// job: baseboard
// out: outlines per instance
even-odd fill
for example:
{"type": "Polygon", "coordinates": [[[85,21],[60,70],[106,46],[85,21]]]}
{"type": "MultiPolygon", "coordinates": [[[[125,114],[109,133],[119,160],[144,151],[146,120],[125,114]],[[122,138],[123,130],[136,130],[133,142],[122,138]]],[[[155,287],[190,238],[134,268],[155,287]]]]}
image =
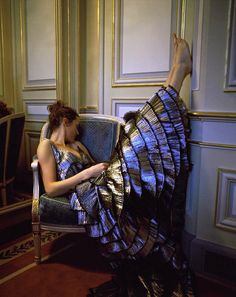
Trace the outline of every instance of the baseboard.
{"type": "Polygon", "coordinates": [[[196,238],[192,235],[185,232],[183,236],[183,247],[186,254],[189,260],[190,266],[196,275],[230,288],[236,291],[236,249],[229,248],[196,238]]]}

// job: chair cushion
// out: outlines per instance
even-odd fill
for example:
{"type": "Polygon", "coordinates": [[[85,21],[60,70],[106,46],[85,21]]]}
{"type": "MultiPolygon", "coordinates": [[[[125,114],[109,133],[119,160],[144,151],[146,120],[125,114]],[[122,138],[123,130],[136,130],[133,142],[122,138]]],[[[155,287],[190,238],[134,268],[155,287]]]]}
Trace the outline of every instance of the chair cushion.
{"type": "Polygon", "coordinates": [[[69,200],[65,197],[49,198],[46,194],[42,194],[40,198],[40,202],[39,211],[41,224],[42,223],[58,224],[63,225],[78,225],[77,222],[78,220],[76,211],[72,210],[69,203],[69,200]]]}

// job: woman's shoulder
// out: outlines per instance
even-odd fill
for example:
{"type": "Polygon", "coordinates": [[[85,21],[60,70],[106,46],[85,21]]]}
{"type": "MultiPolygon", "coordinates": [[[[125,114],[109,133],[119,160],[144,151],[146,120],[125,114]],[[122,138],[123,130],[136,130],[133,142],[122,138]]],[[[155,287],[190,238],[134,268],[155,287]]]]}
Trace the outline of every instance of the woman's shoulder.
{"type": "Polygon", "coordinates": [[[42,140],[39,144],[37,150],[37,155],[41,155],[46,153],[51,152],[51,142],[50,140],[45,138],[45,139],[42,140]]]}
{"type": "Polygon", "coordinates": [[[46,138],[44,138],[44,139],[40,141],[39,146],[40,148],[40,146],[43,147],[50,147],[51,145],[51,140],[46,138]]]}

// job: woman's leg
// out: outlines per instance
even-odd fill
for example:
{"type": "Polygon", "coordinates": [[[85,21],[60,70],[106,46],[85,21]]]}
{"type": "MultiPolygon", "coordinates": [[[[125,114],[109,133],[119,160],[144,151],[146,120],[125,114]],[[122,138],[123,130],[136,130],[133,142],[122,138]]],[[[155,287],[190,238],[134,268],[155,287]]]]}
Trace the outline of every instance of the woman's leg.
{"type": "Polygon", "coordinates": [[[190,52],[188,44],[184,39],[178,38],[177,37],[175,33],[173,36],[173,46],[174,50],[173,59],[173,64],[171,70],[167,79],[165,85],[166,86],[170,85],[175,88],[178,93],[180,90],[185,77],[189,74],[190,74],[192,70],[192,66],[190,52]]]}

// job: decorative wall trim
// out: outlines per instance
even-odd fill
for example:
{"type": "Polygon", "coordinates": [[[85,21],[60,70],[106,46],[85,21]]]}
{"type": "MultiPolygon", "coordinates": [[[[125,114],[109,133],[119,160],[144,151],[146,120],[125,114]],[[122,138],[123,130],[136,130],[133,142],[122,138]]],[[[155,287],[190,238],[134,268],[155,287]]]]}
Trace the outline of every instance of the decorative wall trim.
{"type": "Polygon", "coordinates": [[[62,100],[63,98],[63,71],[63,66],[62,41],[62,5],[61,0],[56,0],[55,10],[55,21],[56,31],[55,35],[56,39],[56,96],[57,100],[62,100]]]}
{"type": "Polygon", "coordinates": [[[202,141],[188,140],[189,143],[193,145],[198,145],[204,147],[214,148],[225,149],[231,149],[236,150],[236,145],[227,144],[215,143],[206,142],[202,141]]]}
{"type": "Polygon", "coordinates": [[[3,28],[3,22],[2,9],[0,9],[0,97],[4,97],[4,78],[4,71],[3,73],[4,65],[4,58],[3,60],[4,54],[4,47],[3,28]]]}
{"type": "Polygon", "coordinates": [[[182,0],[181,3],[181,23],[180,34],[181,38],[184,38],[185,36],[186,19],[186,0],[182,0]]]}
{"type": "Polygon", "coordinates": [[[54,103],[55,100],[24,100],[24,105],[25,103],[24,109],[26,116],[26,121],[30,121],[34,120],[35,121],[39,121],[43,120],[45,121],[48,115],[47,105],[54,103]]]}
{"type": "MultiPolygon", "coordinates": [[[[112,87],[122,87],[145,86],[155,86],[163,84],[167,77],[170,69],[161,71],[155,70],[157,71],[143,72],[139,72],[135,71],[132,73],[123,71],[122,57],[123,41],[124,34],[123,29],[123,20],[124,18],[122,14],[123,13],[124,1],[122,0],[113,0],[113,25],[112,38],[113,42],[112,71],[112,87]]],[[[181,14],[182,12],[180,8],[181,6],[181,1],[175,1],[171,0],[171,17],[170,36],[172,32],[178,32],[180,31],[179,27],[181,24],[180,20],[182,16],[181,14]]],[[[170,48],[169,66],[171,59],[171,46],[170,48]]],[[[171,38],[170,40],[170,46],[171,44],[171,38]]],[[[134,49],[134,51],[138,49],[134,49]]]]}
{"type": "Polygon", "coordinates": [[[194,28],[196,28],[193,33],[194,34],[193,41],[192,60],[193,58],[193,69],[196,70],[192,72],[192,84],[191,88],[193,92],[199,90],[200,86],[200,75],[201,55],[201,49],[203,37],[202,35],[203,33],[203,24],[204,0],[197,0],[199,1],[195,1],[196,8],[195,10],[196,14],[194,28]]]}
{"type": "Polygon", "coordinates": [[[99,113],[103,113],[104,111],[104,51],[105,49],[104,42],[105,32],[104,34],[105,26],[105,11],[104,13],[105,7],[105,1],[103,0],[99,0],[98,9],[98,33],[99,53],[99,79],[98,92],[98,96],[99,100],[98,101],[99,109],[99,113]]]}
{"type": "Polygon", "coordinates": [[[112,98],[111,113],[113,116],[122,117],[123,117],[126,112],[131,111],[135,111],[142,107],[148,99],[146,98],[112,98]]]}
{"type": "Polygon", "coordinates": [[[217,185],[216,194],[217,192],[216,202],[215,221],[216,227],[236,232],[236,170],[234,170],[219,168],[218,171],[217,185]]]}
{"type": "MultiPolygon", "coordinates": [[[[55,0],[55,22],[56,56],[56,96],[57,100],[61,100],[67,105],[76,109],[78,108],[78,101],[80,89],[80,80],[78,75],[80,64],[80,23],[79,14],[80,9],[81,1],[61,0],[55,0]]],[[[82,73],[85,75],[85,72],[82,73]]]]}
{"type": "Polygon", "coordinates": [[[14,85],[15,81],[14,76],[14,59],[15,57],[13,53],[13,43],[12,39],[13,33],[13,27],[12,16],[13,12],[12,5],[11,1],[1,1],[0,10],[0,99],[5,102],[8,106],[12,108],[16,111],[14,101],[14,85]]]}
{"type": "Polygon", "coordinates": [[[236,113],[224,112],[197,112],[192,111],[188,112],[188,116],[191,118],[207,118],[224,119],[235,119],[236,121],[236,113]]]}
{"type": "Polygon", "coordinates": [[[236,59],[236,2],[235,0],[231,0],[229,4],[228,21],[227,43],[226,52],[225,76],[224,91],[227,91],[236,92],[236,71],[235,67],[236,59]]]}
{"type": "Polygon", "coordinates": [[[236,137],[234,132],[236,127],[236,113],[214,112],[191,112],[187,114],[190,118],[191,134],[191,139],[189,139],[189,143],[193,145],[198,145],[203,147],[223,149],[231,149],[236,150],[236,137]]]}
{"type": "MultiPolygon", "coordinates": [[[[56,78],[43,79],[30,79],[29,76],[29,69],[28,71],[29,63],[28,57],[27,38],[27,27],[26,29],[27,19],[26,5],[27,0],[20,0],[20,15],[21,37],[21,54],[22,64],[23,80],[22,78],[23,85],[22,87],[23,91],[34,90],[47,90],[56,89],[56,78]]],[[[56,6],[55,1],[57,0],[53,0],[55,9],[56,12],[56,6]]]]}
{"type": "Polygon", "coordinates": [[[35,119],[31,118],[33,119],[30,118],[29,120],[29,118],[24,122],[28,124],[33,123],[31,124],[40,123],[38,124],[43,123],[45,123],[46,119],[45,118],[39,119],[35,119]]]}
{"type": "Polygon", "coordinates": [[[82,106],[79,108],[79,112],[82,113],[92,113],[97,114],[98,112],[98,106],[92,105],[91,106],[87,105],[86,106],[82,106]]]}

